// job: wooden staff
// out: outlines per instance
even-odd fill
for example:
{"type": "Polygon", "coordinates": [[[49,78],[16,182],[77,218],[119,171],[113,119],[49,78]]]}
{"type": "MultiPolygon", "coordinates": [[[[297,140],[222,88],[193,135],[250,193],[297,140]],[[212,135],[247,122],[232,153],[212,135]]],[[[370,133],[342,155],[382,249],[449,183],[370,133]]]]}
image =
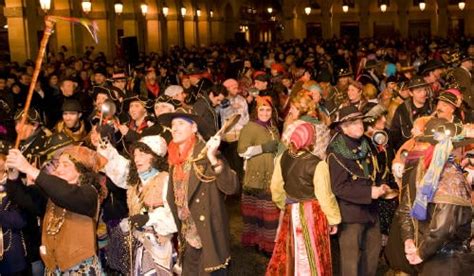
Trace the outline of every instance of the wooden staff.
{"type": "Polygon", "coordinates": [[[24,129],[24,125],[28,117],[28,113],[30,106],[35,87],[41,68],[42,60],[43,60],[49,38],[51,35],[55,24],[55,20],[50,20],[48,16],[45,19],[45,28],[44,33],[42,38],[38,55],[36,61],[35,67],[26,100],[22,116],[20,121],[19,126],[20,133],[18,133],[15,144],[15,149],[18,149],[20,143],[20,139],[23,135],[24,129]]]}
{"type": "Polygon", "coordinates": [[[24,125],[28,116],[28,112],[30,107],[31,101],[34,91],[35,86],[40,72],[42,63],[46,49],[49,38],[53,31],[54,26],[57,21],[65,21],[82,24],[89,32],[93,38],[96,43],[98,42],[97,35],[98,28],[96,23],[88,19],[58,16],[45,16],[45,28],[37,58],[36,60],[35,67],[24,107],[23,113],[19,125],[20,133],[18,133],[15,144],[15,149],[18,149],[20,142],[20,138],[22,137],[24,130],[24,125]]]}

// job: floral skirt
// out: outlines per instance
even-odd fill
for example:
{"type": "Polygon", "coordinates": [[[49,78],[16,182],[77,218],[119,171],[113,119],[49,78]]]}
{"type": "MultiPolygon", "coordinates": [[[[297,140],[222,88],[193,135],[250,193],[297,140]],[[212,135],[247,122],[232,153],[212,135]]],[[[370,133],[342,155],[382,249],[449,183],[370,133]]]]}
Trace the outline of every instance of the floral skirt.
{"type": "Polygon", "coordinates": [[[280,211],[273,202],[270,194],[263,191],[258,193],[254,192],[250,193],[243,190],[241,202],[241,211],[243,219],[243,229],[241,239],[242,246],[257,246],[258,249],[270,254],[272,253],[275,242],[275,237],[278,224],[280,211]]]}
{"type": "Polygon", "coordinates": [[[102,269],[102,267],[98,257],[94,256],[87,259],[75,266],[63,272],[58,269],[52,271],[46,268],[45,275],[48,276],[70,276],[83,275],[94,276],[105,275],[102,269]]]}
{"type": "Polygon", "coordinates": [[[329,236],[327,220],[317,200],[311,200],[299,203],[287,204],[280,227],[272,257],[267,267],[266,275],[270,276],[277,275],[305,275],[332,276],[332,271],[330,241],[329,236]]]}

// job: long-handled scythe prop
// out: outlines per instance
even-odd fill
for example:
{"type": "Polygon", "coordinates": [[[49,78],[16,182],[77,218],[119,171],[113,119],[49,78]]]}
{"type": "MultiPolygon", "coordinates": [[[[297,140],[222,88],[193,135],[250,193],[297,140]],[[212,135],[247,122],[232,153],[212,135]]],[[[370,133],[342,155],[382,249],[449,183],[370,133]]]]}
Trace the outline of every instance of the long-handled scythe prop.
{"type": "MultiPolygon", "coordinates": [[[[96,22],[88,19],[83,18],[79,18],[56,16],[45,16],[45,28],[37,58],[36,59],[35,67],[26,100],[23,113],[20,122],[19,128],[22,133],[23,131],[23,127],[25,123],[28,116],[28,112],[30,107],[31,101],[36,83],[41,69],[42,62],[44,57],[47,44],[50,36],[51,36],[55,23],[59,21],[64,21],[76,23],[83,25],[88,31],[91,35],[96,43],[98,43],[98,39],[97,34],[98,28],[96,22]]],[[[19,132],[16,139],[15,146],[16,150],[19,146],[21,136],[19,132]]]]}

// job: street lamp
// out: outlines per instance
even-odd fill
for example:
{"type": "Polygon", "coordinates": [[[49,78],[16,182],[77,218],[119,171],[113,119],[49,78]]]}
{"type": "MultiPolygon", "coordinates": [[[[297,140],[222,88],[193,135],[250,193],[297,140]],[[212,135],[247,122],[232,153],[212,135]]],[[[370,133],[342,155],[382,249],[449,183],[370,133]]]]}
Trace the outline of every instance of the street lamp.
{"type": "Polygon", "coordinates": [[[304,11],[306,15],[309,15],[311,12],[311,8],[312,7],[308,6],[304,8],[304,11]]]}
{"type": "Polygon", "coordinates": [[[382,4],[380,5],[380,9],[382,12],[386,12],[387,8],[387,5],[386,4],[382,4]]]}
{"type": "Polygon", "coordinates": [[[162,8],[162,12],[165,18],[168,14],[169,12],[169,9],[167,5],[165,3],[164,6],[162,8]]]}
{"type": "Polygon", "coordinates": [[[211,9],[209,13],[211,18],[215,17],[214,16],[214,13],[212,9],[211,9]]]}
{"type": "Polygon", "coordinates": [[[40,0],[40,5],[42,10],[46,12],[50,10],[51,8],[51,0],[40,0]]]}
{"type": "Polygon", "coordinates": [[[92,4],[90,0],[83,0],[81,3],[82,8],[83,12],[87,14],[87,13],[91,12],[92,6],[92,4]]]}
{"type": "Polygon", "coordinates": [[[197,7],[196,13],[197,17],[200,17],[201,15],[201,10],[198,8],[197,7]]]}
{"type": "Polygon", "coordinates": [[[119,0],[119,2],[115,2],[114,7],[115,13],[118,15],[122,14],[123,10],[123,2],[122,4],[119,0]]]}
{"type": "Polygon", "coordinates": [[[270,15],[273,11],[273,8],[272,7],[268,7],[267,10],[267,11],[270,15]]]}
{"type": "Polygon", "coordinates": [[[422,11],[424,11],[426,7],[426,3],[424,1],[420,1],[419,4],[419,9],[422,11]]]}
{"type": "Polygon", "coordinates": [[[143,16],[146,16],[148,12],[148,5],[146,3],[142,3],[140,6],[141,10],[143,16]]]}
{"type": "Polygon", "coordinates": [[[465,2],[463,1],[459,1],[458,4],[458,6],[460,10],[464,10],[465,6],[465,2]]]}
{"type": "Polygon", "coordinates": [[[185,7],[181,7],[181,9],[180,9],[182,17],[184,17],[186,14],[186,8],[185,7]]]}
{"type": "Polygon", "coordinates": [[[349,8],[350,7],[346,4],[345,3],[342,7],[343,12],[346,13],[348,12],[349,8]]]}

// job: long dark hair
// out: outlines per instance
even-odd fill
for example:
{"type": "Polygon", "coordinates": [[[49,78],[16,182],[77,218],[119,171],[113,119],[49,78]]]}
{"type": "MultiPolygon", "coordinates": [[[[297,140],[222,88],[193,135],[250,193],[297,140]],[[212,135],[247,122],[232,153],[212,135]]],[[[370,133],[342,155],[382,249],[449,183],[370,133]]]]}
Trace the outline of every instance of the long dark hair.
{"type": "Polygon", "coordinates": [[[96,188],[100,195],[101,191],[101,187],[99,183],[99,174],[93,171],[82,164],[78,162],[73,161],[73,165],[74,164],[76,169],[80,175],[79,177],[78,184],[81,185],[90,185],[96,188]]]}
{"type": "Polygon", "coordinates": [[[155,153],[145,144],[141,142],[136,142],[130,149],[131,160],[127,182],[130,186],[135,186],[140,183],[138,172],[136,166],[133,156],[134,150],[139,150],[144,153],[153,155],[153,158],[151,163],[151,167],[156,169],[160,171],[168,171],[168,164],[165,158],[159,156],[155,153]]]}

